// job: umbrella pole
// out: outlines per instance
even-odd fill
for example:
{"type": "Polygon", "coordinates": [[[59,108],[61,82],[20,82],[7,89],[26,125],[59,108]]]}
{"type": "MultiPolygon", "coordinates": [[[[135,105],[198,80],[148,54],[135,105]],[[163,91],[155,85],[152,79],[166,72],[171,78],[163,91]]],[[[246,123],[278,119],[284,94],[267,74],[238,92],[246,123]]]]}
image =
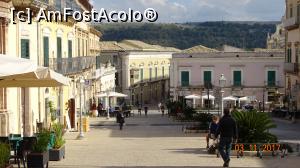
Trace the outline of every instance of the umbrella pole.
{"type": "Polygon", "coordinates": [[[109,103],[109,98],[107,94],[106,100],[107,112],[107,119],[110,119],[109,108],[110,108],[109,103]]]}

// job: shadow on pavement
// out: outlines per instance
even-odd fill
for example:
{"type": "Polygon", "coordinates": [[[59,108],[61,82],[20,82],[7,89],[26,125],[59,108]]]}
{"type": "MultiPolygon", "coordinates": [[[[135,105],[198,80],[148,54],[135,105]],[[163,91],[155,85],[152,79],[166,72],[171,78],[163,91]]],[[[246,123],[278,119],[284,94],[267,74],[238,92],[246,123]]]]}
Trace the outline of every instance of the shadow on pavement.
{"type": "Polygon", "coordinates": [[[215,157],[215,155],[210,155],[208,154],[206,149],[204,148],[184,148],[180,149],[165,149],[172,152],[180,153],[191,154],[199,154],[204,155],[202,154],[207,155],[208,155],[212,157],[215,157]]]}

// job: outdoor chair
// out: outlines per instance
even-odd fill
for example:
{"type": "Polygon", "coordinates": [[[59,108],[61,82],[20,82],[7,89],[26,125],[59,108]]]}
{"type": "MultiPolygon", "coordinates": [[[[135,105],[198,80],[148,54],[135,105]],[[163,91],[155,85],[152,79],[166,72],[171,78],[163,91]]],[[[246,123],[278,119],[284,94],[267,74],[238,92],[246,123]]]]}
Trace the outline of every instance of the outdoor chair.
{"type": "Polygon", "coordinates": [[[20,168],[20,162],[24,163],[23,164],[23,166],[24,168],[26,167],[25,164],[25,156],[24,149],[24,145],[23,141],[20,141],[18,147],[16,151],[18,151],[9,157],[11,158],[9,159],[14,159],[16,162],[17,160],[18,168],[20,168]]]}

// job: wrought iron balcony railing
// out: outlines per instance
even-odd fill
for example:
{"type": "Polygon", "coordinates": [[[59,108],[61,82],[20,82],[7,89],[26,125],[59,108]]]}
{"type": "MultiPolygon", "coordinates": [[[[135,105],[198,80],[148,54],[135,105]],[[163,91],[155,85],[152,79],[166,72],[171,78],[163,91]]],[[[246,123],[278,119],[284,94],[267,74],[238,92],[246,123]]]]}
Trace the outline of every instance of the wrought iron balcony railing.
{"type": "Polygon", "coordinates": [[[81,72],[91,68],[96,65],[96,57],[90,56],[86,56],[82,57],[66,58],[56,58],[50,59],[50,62],[49,67],[59,73],[66,75],[81,73],[81,72]]]}

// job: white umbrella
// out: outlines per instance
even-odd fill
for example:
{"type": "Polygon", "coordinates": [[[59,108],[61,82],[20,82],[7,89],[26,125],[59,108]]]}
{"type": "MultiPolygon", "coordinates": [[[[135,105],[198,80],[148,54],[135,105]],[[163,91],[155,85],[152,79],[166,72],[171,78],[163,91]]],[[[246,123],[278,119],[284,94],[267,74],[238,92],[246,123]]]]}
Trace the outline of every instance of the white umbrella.
{"type": "Polygon", "coordinates": [[[185,99],[192,99],[193,101],[193,108],[195,108],[196,102],[195,100],[198,99],[202,98],[201,97],[201,96],[194,94],[186,96],[185,95],[185,99]]]}
{"type": "MultiPolygon", "coordinates": [[[[202,99],[208,99],[208,95],[204,95],[203,97],[202,95],[202,99]]],[[[209,99],[215,99],[215,96],[211,95],[209,95],[209,99]]]]}
{"type": "Polygon", "coordinates": [[[185,99],[200,99],[201,97],[201,96],[194,94],[186,96],[185,95],[185,99]]]}
{"type": "Polygon", "coordinates": [[[239,101],[247,101],[251,100],[247,97],[243,97],[239,98],[239,101]]]}
{"type": "Polygon", "coordinates": [[[0,76],[7,76],[21,74],[29,73],[35,71],[37,68],[37,64],[34,62],[28,59],[26,59],[10,56],[0,54],[0,76]]]}
{"type": "MultiPolygon", "coordinates": [[[[109,102],[109,97],[127,97],[127,95],[121,93],[113,92],[105,92],[107,93],[103,93],[96,95],[96,97],[100,97],[101,98],[105,97],[107,102],[106,104],[110,103],[109,102]]],[[[110,117],[109,114],[109,110],[107,105],[107,119],[111,118],[110,117]]]]}
{"type": "Polygon", "coordinates": [[[0,76],[0,87],[52,87],[65,86],[69,85],[69,84],[70,79],[45,67],[40,67],[35,70],[35,71],[23,74],[20,74],[8,76],[0,76]]]}
{"type": "Polygon", "coordinates": [[[226,101],[236,101],[237,99],[238,98],[231,96],[227,96],[229,97],[224,97],[223,100],[226,101]]]}

